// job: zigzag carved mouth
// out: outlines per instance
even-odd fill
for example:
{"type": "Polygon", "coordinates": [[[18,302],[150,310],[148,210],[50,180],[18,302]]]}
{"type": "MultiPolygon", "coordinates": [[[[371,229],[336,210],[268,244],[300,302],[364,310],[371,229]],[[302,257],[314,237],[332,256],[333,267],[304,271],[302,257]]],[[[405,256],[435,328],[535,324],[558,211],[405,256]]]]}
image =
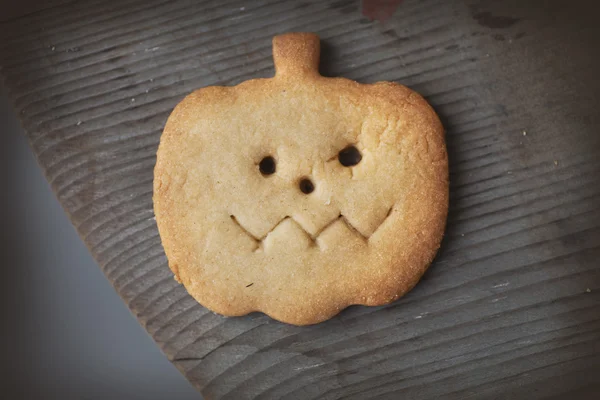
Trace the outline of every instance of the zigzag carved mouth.
{"type": "Polygon", "coordinates": [[[231,219],[245,234],[256,242],[256,246],[255,250],[262,248],[263,241],[281,224],[288,219],[294,223],[311,239],[312,243],[318,246],[317,238],[335,223],[339,221],[343,222],[355,235],[363,240],[363,241],[368,242],[371,236],[379,229],[392,213],[393,207],[390,207],[385,217],[373,232],[371,235],[364,235],[361,231],[351,224],[349,220],[345,216],[341,214],[323,226],[319,231],[312,235],[297,221],[293,217],[289,216],[284,217],[277,223],[262,237],[258,237],[254,235],[241,224],[234,215],[229,216],[231,219]]]}

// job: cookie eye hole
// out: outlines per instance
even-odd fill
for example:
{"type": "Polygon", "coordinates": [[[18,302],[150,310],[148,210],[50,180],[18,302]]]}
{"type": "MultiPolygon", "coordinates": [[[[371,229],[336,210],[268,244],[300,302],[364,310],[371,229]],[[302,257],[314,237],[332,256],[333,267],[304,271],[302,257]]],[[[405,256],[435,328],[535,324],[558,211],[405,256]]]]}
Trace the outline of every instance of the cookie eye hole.
{"type": "Polygon", "coordinates": [[[299,183],[299,187],[302,193],[307,194],[311,194],[314,190],[314,185],[311,180],[307,178],[302,178],[299,183]]]}
{"type": "Polygon", "coordinates": [[[274,158],[270,156],[267,156],[262,159],[259,164],[259,169],[262,175],[270,175],[276,172],[276,163],[274,158]]]}
{"type": "Polygon", "coordinates": [[[340,163],[344,166],[349,167],[357,165],[362,159],[362,156],[359,150],[354,146],[348,146],[339,152],[338,157],[340,163]]]}

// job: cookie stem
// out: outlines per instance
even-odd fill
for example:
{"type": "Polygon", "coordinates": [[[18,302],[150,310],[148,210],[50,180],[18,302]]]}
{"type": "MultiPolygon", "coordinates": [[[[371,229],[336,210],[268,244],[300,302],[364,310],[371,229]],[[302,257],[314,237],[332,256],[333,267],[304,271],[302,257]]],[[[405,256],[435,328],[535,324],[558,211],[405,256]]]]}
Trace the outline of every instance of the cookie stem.
{"type": "Polygon", "coordinates": [[[320,54],[320,41],[318,36],[313,33],[289,33],[273,37],[273,54],[276,76],[313,75],[318,75],[318,69],[320,54]]]}

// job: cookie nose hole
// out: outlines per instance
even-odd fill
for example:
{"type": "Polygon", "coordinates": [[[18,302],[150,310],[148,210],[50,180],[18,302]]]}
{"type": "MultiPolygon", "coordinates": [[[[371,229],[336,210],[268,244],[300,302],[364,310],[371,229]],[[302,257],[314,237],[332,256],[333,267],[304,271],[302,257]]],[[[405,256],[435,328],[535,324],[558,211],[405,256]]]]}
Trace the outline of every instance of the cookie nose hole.
{"type": "Polygon", "coordinates": [[[306,178],[302,178],[299,183],[299,187],[301,192],[305,194],[309,194],[313,192],[314,190],[314,185],[310,179],[306,178]]]}

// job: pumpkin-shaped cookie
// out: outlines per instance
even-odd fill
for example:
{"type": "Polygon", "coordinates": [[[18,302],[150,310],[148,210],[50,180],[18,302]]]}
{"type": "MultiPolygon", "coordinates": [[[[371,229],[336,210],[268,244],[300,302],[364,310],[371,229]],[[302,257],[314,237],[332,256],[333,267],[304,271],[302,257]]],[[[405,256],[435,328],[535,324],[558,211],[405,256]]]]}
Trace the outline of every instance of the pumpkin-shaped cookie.
{"type": "Polygon", "coordinates": [[[191,93],[172,111],[160,140],[154,181],[154,208],[161,238],[172,272],[194,298],[209,309],[226,316],[239,316],[259,310],[281,321],[299,325],[316,323],[330,318],[349,305],[381,305],[396,300],[416,284],[433,259],[442,239],[448,208],[448,165],[443,128],[435,112],[420,95],[401,85],[388,82],[361,84],[347,79],[322,77],[318,72],[320,46],[318,36],[307,33],[291,33],[273,38],[273,53],[276,72],[274,78],[249,80],[233,87],[207,87],[191,93]]]}

